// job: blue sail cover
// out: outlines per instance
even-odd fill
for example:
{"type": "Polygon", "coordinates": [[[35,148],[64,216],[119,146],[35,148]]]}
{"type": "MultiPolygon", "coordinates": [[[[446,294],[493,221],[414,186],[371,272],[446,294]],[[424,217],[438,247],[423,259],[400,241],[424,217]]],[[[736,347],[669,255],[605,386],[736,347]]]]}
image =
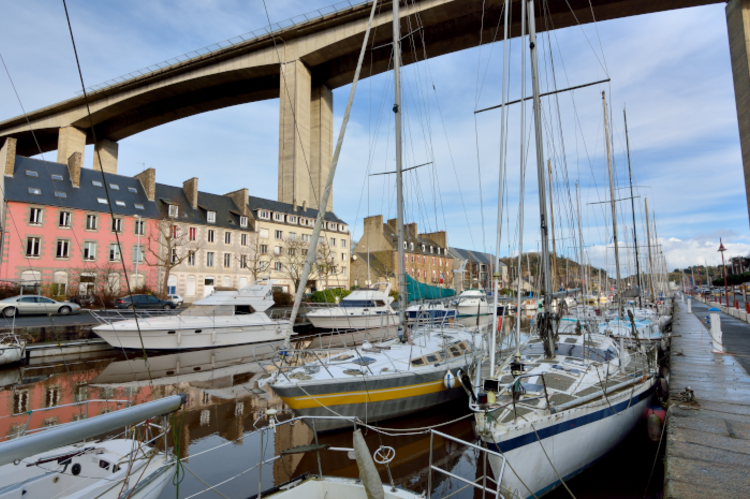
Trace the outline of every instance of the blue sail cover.
{"type": "Polygon", "coordinates": [[[417,281],[407,274],[406,276],[407,282],[407,290],[408,302],[425,299],[434,299],[450,297],[455,295],[455,291],[451,289],[447,289],[428,285],[417,281]]]}

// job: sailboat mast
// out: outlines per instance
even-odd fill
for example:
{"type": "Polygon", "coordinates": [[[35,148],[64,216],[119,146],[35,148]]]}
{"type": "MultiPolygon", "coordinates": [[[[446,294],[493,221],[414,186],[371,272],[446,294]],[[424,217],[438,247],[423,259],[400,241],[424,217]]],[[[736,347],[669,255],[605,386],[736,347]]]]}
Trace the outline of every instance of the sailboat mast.
{"type": "Polygon", "coordinates": [[[398,265],[398,280],[399,284],[398,301],[399,327],[399,336],[404,338],[402,333],[406,323],[405,311],[407,303],[407,285],[405,263],[405,253],[404,249],[405,241],[403,214],[402,149],[401,114],[400,68],[401,62],[399,0],[393,0],[393,56],[394,78],[394,104],[393,108],[395,124],[397,202],[398,265]]]}
{"type": "Polygon", "coordinates": [[[637,281],[638,287],[639,307],[643,308],[642,299],[642,290],[638,244],[636,225],[636,220],[632,176],[631,158],[629,146],[629,139],[627,123],[626,110],[623,109],[626,143],[628,162],[630,189],[633,223],[633,231],[635,254],[637,281]]]}
{"type": "Polygon", "coordinates": [[[648,205],[647,198],[645,198],[645,206],[646,222],[647,234],[648,246],[649,268],[649,279],[652,297],[652,301],[656,301],[656,298],[653,281],[654,274],[652,253],[651,248],[650,225],[648,209],[648,205]]]}
{"type": "Polygon", "coordinates": [[[544,302],[545,326],[550,331],[546,334],[548,346],[545,350],[547,356],[556,356],[556,347],[550,323],[550,318],[552,302],[551,296],[552,288],[551,283],[548,240],[546,186],[545,178],[541,107],[539,84],[538,63],[535,23],[535,15],[534,0],[528,0],[529,43],[530,49],[532,76],[533,108],[535,133],[535,145],[537,165],[541,240],[541,266],[540,264],[542,290],[544,291],[544,302]]]}
{"type": "Polygon", "coordinates": [[[553,269],[554,269],[552,281],[553,289],[557,289],[556,281],[559,281],[559,275],[557,262],[556,245],[555,240],[554,217],[553,188],[552,190],[552,178],[551,161],[549,158],[547,162],[550,203],[550,216],[551,228],[553,269]]]}
{"type": "Polygon", "coordinates": [[[614,249],[615,255],[616,277],[616,284],[618,296],[618,317],[623,318],[621,294],[622,295],[619,258],[619,249],[617,233],[616,210],[611,155],[607,108],[605,92],[603,90],[602,97],[604,116],[605,137],[607,156],[610,191],[610,200],[612,216],[614,249]]]}
{"type": "MultiPolygon", "coordinates": [[[[578,185],[576,182],[576,193],[577,205],[578,221],[579,243],[580,254],[581,276],[583,280],[584,274],[584,247],[581,222],[580,200],[579,193],[578,185]]],[[[586,317],[586,304],[588,300],[587,283],[586,281],[585,285],[582,281],[582,288],[584,299],[584,317],[586,317]]]]}

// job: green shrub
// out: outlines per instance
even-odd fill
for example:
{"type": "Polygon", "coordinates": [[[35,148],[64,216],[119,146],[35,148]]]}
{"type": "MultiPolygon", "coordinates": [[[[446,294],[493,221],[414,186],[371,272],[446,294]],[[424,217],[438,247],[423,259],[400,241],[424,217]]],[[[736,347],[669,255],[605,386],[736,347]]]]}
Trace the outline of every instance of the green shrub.
{"type": "Polygon", "coordinates": [[[290,294],[282,291],[273,291],[273,298],[276,306],[288,306],[293,305],[294,301],[294,297],[290,294]]]}
{"type": "Polygon", "coordinates": [[[339,301],[350,294],[352,291],[339,288],[317,291],[313,293],[309,296],[309,301],[316,303],[336,303],[336,297],[338,297],[339,301]]]}

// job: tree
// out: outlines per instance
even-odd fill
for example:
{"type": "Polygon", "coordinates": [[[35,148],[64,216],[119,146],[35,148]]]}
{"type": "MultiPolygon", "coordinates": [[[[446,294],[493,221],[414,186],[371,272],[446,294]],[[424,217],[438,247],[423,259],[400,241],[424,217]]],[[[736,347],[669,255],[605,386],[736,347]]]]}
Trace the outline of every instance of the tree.
{"type": "Polygon", "coordinates": [[[168,293],[168,281],[172,269],[178,266],[197,252],[201,246],[196,240],[190,238],[190,233],[182,230],[180,224],[175,222],[174,217],[161,219],[155,226],[150,227],[147,237],[147,250],[153,259],[144,259],[147,265],[160,268],[164,277],[159,292],[163,299],[168,293]]]}
{"type": "Polygon", "coordinates": [[[316,263],[318,275],[325,277],[325,287],[328,288],[328,277],[332,274],[336,274],[337,270],[337,260],[336,258],[338,253],[329,245],[328,241],[323,238],[321,238],[318,245],[316,263]]]}
{"type": "MultiPolygon", "coordinates": [[[[308,242],[295,238],[287,238],[284,242],[284,246],[280,248],[280,254],[275,254],[274,257],[276,261],[281,263],[281,268],[280,272],[286,277],[292,281],[295,293],[299,286],[303,275],[304,266],[308,251],[308,242]]],[[[318,268],[314,264],[310,271],[309,280],[315,279],[314,275],[318,268]]]]}
{"type": "Polygon", "coordinates": [[[273,253],[269,253],[267,244],[261,244],[260,238],[256,235],[253,239],[249,253],[241,253],[234,256],[238,262],[240,270],[248,270],[252,278],[252,281],[260,280],[264,275],[268,275],[270,266],[274,263],[277,258],[273,253]]]}

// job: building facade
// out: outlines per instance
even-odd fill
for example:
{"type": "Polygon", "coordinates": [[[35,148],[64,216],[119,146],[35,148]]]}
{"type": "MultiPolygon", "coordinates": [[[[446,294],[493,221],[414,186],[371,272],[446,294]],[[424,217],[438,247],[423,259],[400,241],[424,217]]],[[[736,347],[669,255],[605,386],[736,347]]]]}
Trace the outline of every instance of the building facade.
{"type": "MultiPolygon", "coordinates": [[[[456,263],[455,271],[456,275],[457,289],[459,292],[466,289],[478,287],[488,292],[492,292],[495,271],[494,256],[487,253],[457,248],[450,248],[450,252],[453,256],[456,263]]],[[[510,282],[507,267],[501,260],[498,273],[500,288],[509,288],[510,282]]]]}

